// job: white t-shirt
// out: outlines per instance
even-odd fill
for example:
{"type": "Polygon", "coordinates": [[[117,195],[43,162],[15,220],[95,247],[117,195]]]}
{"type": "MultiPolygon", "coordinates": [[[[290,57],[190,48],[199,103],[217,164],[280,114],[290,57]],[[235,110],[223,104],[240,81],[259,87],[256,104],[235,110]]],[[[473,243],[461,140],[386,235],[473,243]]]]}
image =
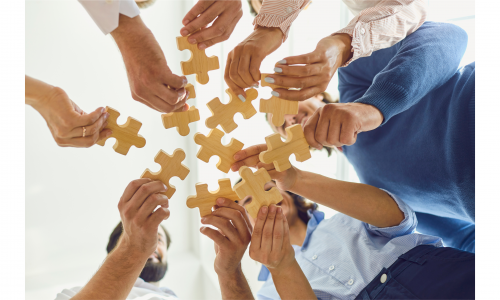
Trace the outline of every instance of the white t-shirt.
{"type": "MultiPolygon", "coordinates": [[[[138,278],[135,283],[126,300],[132,299],[137,300],[166,300],[179,299],[172,290],[166,287],[158,287],[146,282],[142,279],[138,278]]],[[[74,287],[70,289],[65,289],[60,293],[57,294],[56,300],[68,300],[75,296],[82,287],[74,287]]]]}

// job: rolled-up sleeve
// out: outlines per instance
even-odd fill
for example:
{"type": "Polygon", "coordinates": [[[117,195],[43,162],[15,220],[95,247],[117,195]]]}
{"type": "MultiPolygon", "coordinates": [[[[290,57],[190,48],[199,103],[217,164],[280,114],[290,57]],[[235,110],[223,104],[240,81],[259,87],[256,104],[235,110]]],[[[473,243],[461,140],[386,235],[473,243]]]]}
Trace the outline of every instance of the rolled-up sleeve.
{"type": "Polygon", "coordinates": [[[253,22],[253,25],[267,27],[279,27],[283,33],[283,42],[287,39],[288,33],[293,22],[302,10],[306,7],[310,0],[264,0],[259,13],[253,22]]]}
{"type": "Polygon", "coordinates": [[[399,208],[404,214],[404,219],[399,225],[390,227],[386,227],[382,228],[366,223],[364,223],[365,228],[370,232],[376,235],[382,236],[386,237],[390,239],[410,234],[414,232],[417,226],[418,222],[415,213],[412,208],[399,198],[387,191],[382,189],[384,191],[396,202],[399,208]]]}
{"type": "Polygon", "coordinates": [[[140,14],[139,8],[138,7],[134,0],[78,0],[86,10],[98,27],[105,35],[111,32],[117,28],[119,24],[119,13],[131,18],[135,17],[140,14]]]}
{"type": "Polygon", "coordinates": [[[344,67],[353,61],[361,57],[370,56],[372,52],[382,49],[389,48],[403,39],[408,35],[414,32],[424,23],[426,16],[425,0],[383,0],[374,6],[363,10],[355,17],[351,21],[345,28],[338,31],[333,34],[346,33],[352,37],[351,50],[353,54],[352,58],[341,67],[344,67]]]}

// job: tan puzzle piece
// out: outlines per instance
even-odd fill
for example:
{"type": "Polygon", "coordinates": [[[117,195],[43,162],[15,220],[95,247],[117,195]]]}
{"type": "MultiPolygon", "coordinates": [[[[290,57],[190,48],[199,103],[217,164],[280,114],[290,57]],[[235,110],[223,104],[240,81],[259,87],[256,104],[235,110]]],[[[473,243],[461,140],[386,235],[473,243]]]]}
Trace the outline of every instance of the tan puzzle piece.
{"type": "Polygon", "coordinates": [[[291,167],[289,157],[291,154],[295,154],[296,160],[302,162],[312,157],[311,155],[307,141],[304,136],[302,128],[300,124],[297,124],[286,128],[287,138],[285,142],[282,141],[279,133],[273,134],[265,138],[268,150],[260,153],[259,160],[264,163],[268,164],[272,162],[278,172],[285,171],[291,167]]]}
{"type": "Polygon", "coordinates": [[[251,169],[245,166],[240,168],[239,173],[243,180],[235,186],[234,190],[238,196],[242,199],[248,196],[252,196],[252,201],[247,205],[245,207],[249,214],[255,219],[257,216],[258,212],[262,206],[268,206],[271,204],[276,204],[283,200],[282,196],[278,189],[274,187],[267,191],[263,188],[266,183],[271,181],[271,177],[265,169],[261,168],[257,171],[254,174],[251,169]]]}
{"type": "Polygon", "coordinates": [[[215,98],[206,104],[212,113],[212,116],[206,119],[206,126],[212,129],[220,125],[225,132],[229,133],[239,126],[234,121],[234,115],[237,113],[241,113],[244,119],[248,119],[257,113],[251,102],[256,99],[258,95],[257,90],[253,89],[246,90],[247,97],[245,102],[241,101],[230,89],[226,89],[226,93],[229,95],[230,99],[227,104],[222,104],[219,98],[215,98]]]}
{"type": "Polygon", "coordinates": [[[219,62],[217,56],[206,57],[205,50],[199,50],[196,44],[190,44],[187,40],[188,37],[178,37],[176,38],[178,49],[181,50],[187,50],[191,51],[191,58],[187,61],[181,63],[181,67],[183,75],[187,75],[196,74],[196,80],[201,84],[206,84],[209,80],[208,71],[213,70],[219,69],[219,62]]]}
{"type": "MultiPolygon", "coordinates": [[[[269,99],[260,99],[260,112],[272,114],[271,119],[272,123],[277,127],[281,126],[285,122],[284,116],[287,114],[298,114],[298,101],[294,101],[286,100],[273,96],[269,99]]],[[[272,74],[267,74],[261,73],[261,86],[268,86],[274,89],[279,88],[283,88],[288,89],[288,88],[265,82],[264,78],[272,74]]]]}
{"type": "Polygon", "coordinates": [[[230,179],[226,178],[217,180],[220,188],[213,192],[208,191],[208,185],[203,183],[196,183],[196,196],[188,196],[186,203],[189,208],[199,208],[201,217],[211,214],[211,208],[215,205],[218,198],[226,198],[235,201],[241,200],[232,188],[230,179]]]}
{"type": "Polygon", "coordinates": [[[234,154],[239,151],[243,148],[244,144],[237,140],[232,137],[229,145],[222,145],[221,139],[225,134],[220,130],[216,128],[211,130],[207,136],[197,132],[194,136],[194,140],[198,145],[202,145],[196,156],[201,160],[208,163],[211,157],[215,155],[219,157],[219,161],[217,164],[217,168],[223,172],[228,173],[232,164],[235,162],[234,158],[234,154]]]}
{"type": "Polygon", "coordinates": [[[159,180],[163,182],[167,187],[167,191],[163,193],[170,199],[176,190],[175,186],[171,185],[168,181],[173,177],[177,177],[184,180],[191,170],[182,163],[186,155],[182,149],[176,149],[172,156],[161,150],[156,154],[154,161],[162,166],[158,172],[152,172],[148,169],[145,170],[141,176],[141,178],[149,178],[153,180],[159,180]]]}
{"type": "Polygon", "coordinates": [[[131,146],[134,146],[138,148],[141,148],[145,146],[146,142],[145,138],[138,134],[139,131],[142,125],[142,123],[133,118],[128,117],[126,122],[122,125],[117,125],[117,120],[120,115],[120,113],[107,105],[106,110],[109,114],[109,116],[107,120],[108,124],[105,128],[112,129],[112,134],[107,138],[105,138],[97,142],[97,145],[104,146],[107,139],[112,138],[116,139],[113,149],[118,153],[125,155],[127,154],[131,146]]]}
{"type": "Polygon", "coordinates": [[[188,124],[194,122],[199,121],[200,117],[198,109],[194,106],[191,106],[188,111],[178,112],[173,112],[166,114],[162,114],[162,121],[165,128],[168,129],[173,127],[177,127],[177,131],[181,136],[185,136],[189,134],[190,130],[188,124]]]}

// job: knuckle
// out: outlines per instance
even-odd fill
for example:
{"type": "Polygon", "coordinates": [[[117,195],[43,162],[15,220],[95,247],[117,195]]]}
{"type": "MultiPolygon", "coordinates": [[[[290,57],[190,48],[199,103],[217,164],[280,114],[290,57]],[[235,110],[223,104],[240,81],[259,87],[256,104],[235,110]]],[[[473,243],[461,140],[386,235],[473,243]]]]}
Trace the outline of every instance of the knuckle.
{"type": "Polygon", "coordinates": [[[225,25],[219,25],[221,26],[217,26],[216,31],[218,33],[220,34],[218,35],[222,35],[226,32],[227,28],[225,25]]]}

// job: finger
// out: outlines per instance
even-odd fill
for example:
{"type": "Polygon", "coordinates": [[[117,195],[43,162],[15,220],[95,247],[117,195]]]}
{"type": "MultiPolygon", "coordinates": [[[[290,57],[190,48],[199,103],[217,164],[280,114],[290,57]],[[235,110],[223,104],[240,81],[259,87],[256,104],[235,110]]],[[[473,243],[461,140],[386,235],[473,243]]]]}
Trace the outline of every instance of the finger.
{"type": "Polygon", "coordinates": [[[230,77],[230,68],[233,62],[234,50],[228,54],[228,56],[225,69],[224,78],[226,82],[226,83],[233,93],[239,97],[241,101],[246,98],[246,94],[244,90],[235,83],[230,77]],[[243,97],[243,99],[240,98],[243,97]]]}
{"type": "Polygon", "coordinates": [[[249,70],[250,68],[250,62],[251,56],[249,55],[242,55],[240,58],[238,66],[238,72],[239,76],[245,85],[249,87],[252,86],[258,85],[258,80],[254,80],[251,75],[249,70]]]}
{"type": "Polygon", "coordinates": [[[201,30],[194,33],[188,37],[188,41],[193,44],[198,42],[198,44],[203,42],[226,34],[227,27],[232,21],[235,18],[229,14],[225,13],[220,14],[223,6],[213,5],[199,17],[194,21],[190,23],[187,27],[192,26],[196,26],[200,28],[209,24],[215,19],[215,20],[211,26],[201,30]]]}
{"type": "Polygon", "coordinates": [[[216,211],[218,208],[226,206],[227,207],[239,210],[240,212],[243,216],[250,230],[250,232],[252,232],[252,228],[248,215],[246,208],[231,200],[223,197],[217,199],[216,205],[214,207],[216,211]],[[219,207],[218,203],[219,204],[221,205],[219,207]]]}
{"type": "MultiPolygon", "coordinates": [[[[136,101],[141,103],[159,112],[163,112],[158,109],[145,100],[138,96],[137,94],[133,93],[132,96],[132,98],[136,101]]],[[[156,96],[151,94],[151,98],[152,97],[158,98],[156,96]]]]}
{"type": "Polygon", "coordinates": [[[265,81],[270,83],[289,88],[297,88],[304,89],[321,84],[320,80],[323,79],[319,76],[297,77],[282,76],[274,74],[266,76],[265,81]]]}
{"type": "Polygon", "coordinates": [[[152,215],[156,207],[161,206],[163,207],[158,209],[167,208],[168,208],[169,200],[167,196],[163,194],[157,193],[151,195],[147,197],[143,204],[140,207],[135,217],[139,220],[140,224],[144,223],[148,217],[152,215]]]}
{"type": "Polygon", "coordinates": [[[198,44],[198,48],[201,50],[206,49],[216,44],[228,40],[231,35],[237,23],[241,17],[243,12],[239,11],[239,13],[238,11],[239,17],[234,18],[229,25],[226,34],[221,35],[211,39],[206,40],[201,43],[198,44]]]}
{"type": "Polygon", "coordinates": [[[270,253],[272,249],[272,244],[274,224],[275,223],[276,211],[277,207],[273,204],[272,203],[269,207],[269,212],[266,219],[262,232],[262,236],[261,249],[265,253],[270,253]]]}
{"type": "Polygon", "coordinates": [[[170,210],[167,208],[160,207],[160,208],[153,212],[150,216],[146,221],[146,226],[152,230],[155,229],[157,230],[161,222],[169,218],[170,214],[170,210]]]}
{"type": "Polygon", "coordinates": [[[283,249],[289,245],[290,245],[289,231],[289,227],[287,219],[285,215],[283,213],[283,231],[284,229],[283,236],[283,249]]]}
{"type": "Polygon", "coordinates": [[[354,124],[351,123],[353,122],[343,122],[341,125],[340,131],[339,142],[340,146],[345,145],[351,145],[355,143],[357,134],[354,124]]]}
{"type": "Polygon", "coordinates": [[[257,215],[257,217],[254,226],[251,239],[251,245],[249,245],[255,249],[255,250],[259,250],[261,248],[262,238],[262,232],[265,222],[267,218],[268,211],[268,207],[266,206],[262,206],[264,207],[261,207],[257,215]]]}
{"type": "MultiPolygon", "coordinates": [[[[250,86],[245,84],[245,83],[240,76],[238,71],[240,67],[240,59],[241,59],[243,55],[251,55],[248,53],[241,53],[243,52],[241,47],[237,47],[233,50],[234,52],[232,59],[231,64],[229,67],[229,75],[231,80],[238,86],[243,89],[247,88],[250,86]]],[[[246,98],[246,93],[242,95],[246,98]]]]}
{"type": "Polygon", "coordinates": [[[175,89],[180,89],[185,87],[187,83],[187,78],[184,76],[180,76],[173,74],[167,65],[167,69],[166,71],[162,77],[162,81],[163,85],[169,86],[170,88],[175,89]]]}
{"type": "Polygon", "coordinates": [[[283,243],[283,216],[281,207],[277,207],[276,210],[276,216],[274,226],[273,234],[272,247],[272,251],[275,252],[281,252],[282,247],[283,243]]]}
{"type": "Polygon", "coordinates": [[[105,109],[104,107],[100,107],[91,113],[87,114],[84,114],[76,118],[75,119],[75,128],[77,128],[83,126],[87,126],[93,124],[105,113],[105,109]]]}
{"type": "Polygon", "coordinates": [[[257,155],[253,156],[252,156],[241,161],[236,162],[231,165],[231,170],[235,172],[237,172],[242,166],[246,166],[255,168],[260,161],[259,156],[257,155]]]}
{"type": "Polygon", "coordinates": [[[285,64],[289,66],[291,65],[300,64],[310,64],[317,63],[321,61],[321,57],[319,52],[312,52],[305,54],[296,56],[292,56],[284,58],[285,59],[278,61],[280,62],[275,65],[280,65],[283,60],[286,62],[285,64]]]}
{"type": "Polygon", "coordinates": [[[334,139],[338,139],[339,133],[339,127],[333,119],[331,124],[330,119],[328,114],[324,113],[321,113],[319,117],[316,129],[314,136],[315,140],[322,145],[328,145],[327,140],[329,134],[332,135],[333,140],[334,139]]]}
{"type": "MultiPolygon", "coordinates": [[[[330,117],[328,117],[329,121],[328,131],[324,142],[320,140],[317,141],[323,144],[323,145],[330,146],[335,146],[339,147],[343,145],[341,144],[340,140],[340,136],[342,128],[342,124],[338,119],[334,119],[330,117]]],[[[322,122],[320,117],[320,123],[322,122]]]]}
{"type": "Polygon", "coordinates": [[[207,225],[211,225],[219,229],[230,241],[235,242],[239,240],[240,240],[238,233],[238,232],[229,219],[223,217],[219,217],[214,215],[208,215],[201,218],[201,223],[207,225]]]}
{"type": "Polygon", "coordinates": [[[267,150],[267,144],[257,144],[241,150],[235,153],[233,157],[234,157],[234,159],[238,161],[255,155],[259,155],[262,152],[267,150]]]}
{"type": "Polygon", "coordinates": [[[162,84],[160,84],[155,87],[152,91],[155,95],[164,101],[172,106],[173,106],[177,103],[185,96],[186,90],[183,88],[176,89],[172,88],[168,88],[168,87],[162,84]]]}
{"type": "Polygon", "coordinates": [[[322,86],[314,86],[299,90],[292,90],[280,89],[276,89],[272,90],[278,93],[278,98],[294,101],[301,101],[306,100],[325,91],[327,86],[323,89],[322,86]]]}
{"type": "Polygon", "coordinates": [[[198,16],[207,10],[215,1],[198,1],[185,16],[182,21],[182,23],[185,27],[182,28],[180,32],[182,36],[186,36],[201,28],[201,26],[197,28],[195,27],[197,26],[188,26],[193,20],[198,19],[198,16]]]}
{"type": "Polygon", "coordinates": [[[311,76],[322,74],[324,65],[323,63],[313,63],[315,64],[301,65],[296,65],[292,66],[284,65],[276,65],[275,69],[274,69],[277,74],[282,75],[302,77],[306,77],[311,76]]]}
{"type": "Polygon", "coordinates": [[[315,111],[315,112],[311,118],[309,118],[304,127],[304,135],[306,139],[306,140],[310,146],[319,150],[321,150],[322,146],[322,145],[317,142],[315,138],[315,133],[317,129],[319,119],[321,111],[321,107],[315,111]]]}
{"type": "Polygon", "coordinates": [[[153,181],[142,185],[132,197],[130,201],[127,204],[132,212],[137,212],[146,200],[150,195],[166,191],[167,187],[160,181],[153,181]]]}
{"type": "MultiPolygon", "coordinates": [[[[101,132],[97,132],[92,135],[84,137],[80,137],[65,139],[56,138],[56,142],[60,145],[59,146],[65,147],[88,148],[92,146],[98,142],[100,140],[105,137],[109,137],[112,133],[111,130],[107,129],[106,130],[101,132]]],[[[107,122],[105,122],[104,125],[107,125],[107,122]]]]}
{"type": "Polygon", "coordinates": [[[209,238],[213,240],[215,244],[222,248],[229,248],[230,246],[230,241],[218,231],[207,227],[200,227],[200,232],[205,235],[209,238]]]}
{"type": "Polygon", "coordinates": [[[225,218],[231,220],[234,226],[238,232],[240,236],[245,238],[249,239],[251,232],[249,228],[250,223],[245,209],[233,201],[223,198],[217,199],[218,208],[212,212],[212,215],[225,218]]]}
{"type": "MultiPolygon", "coordinates": [[[[101,131],[103,127],[103,125],[109,117],[109,113],[105,112],[104,114],[101,114],[99,118],[92,124],[85,125],[85,136],[91,136],[101,131]]],[[[67,138],[82,137],[83,137],[83,126],[81,127],[77,127],[72,130],[67,138]]]]}
{"type": "Polygon", "coordinates": [[[130,182],[127,186],[119,202],[120,203],[124,204],[129,201],[132,197],[142,185],[152,182],[152,180],[148,178],[143,178],[141,179],[137,179],[130,182]]]}
{"type": "Polygon", "coordinates": [[[263,59],[264,61],[265,56],[262,56],[257,53],[253,54],[250,59],[249,71],[254,81],[258,83],[261,79],[261,74],[260,69],[263,59]]]}

